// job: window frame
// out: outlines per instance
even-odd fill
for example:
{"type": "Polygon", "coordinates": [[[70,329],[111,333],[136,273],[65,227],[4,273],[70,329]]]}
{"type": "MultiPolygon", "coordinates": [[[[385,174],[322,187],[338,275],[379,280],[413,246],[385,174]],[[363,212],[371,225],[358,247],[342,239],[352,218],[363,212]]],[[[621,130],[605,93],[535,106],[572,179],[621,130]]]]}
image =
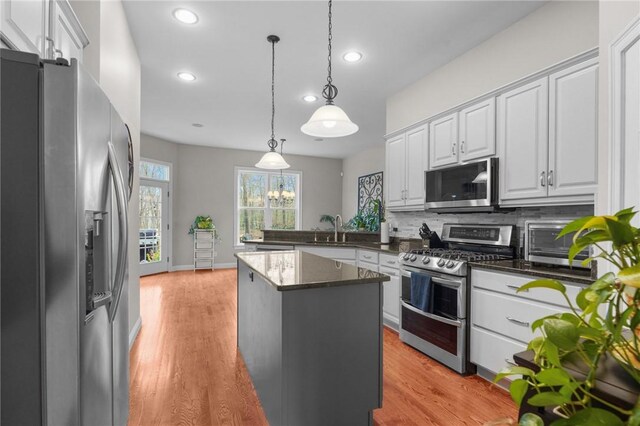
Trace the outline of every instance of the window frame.
{"type": "MultiPolygon", "coordinates": [[[[273,208],[270,205],[267,194],[270,189],[271,181],[271,176],[280,176],[280,170],[269,170],[252,167],[236,166],[234,169],[234,248],[239,249],[243,248],[245,243],[240,241],[239,214],[241,209],[252,210],[264,210],[265,229],[271,229],[272,212],[273,208]],[[243,207],[239,206],[239,182],[240,174],[244,172],[262,174],[266,175],[267,179],[265,179],[266,188],[264,202],[264,207],[243,207]]],[[[296,212],[295,219],[295,229],[298,230],[302,228],[302,183],[303,175],[302,171],[286,169],[281,172],[285,175],[297,175],[296,190],[296,208],[283,208],[286,210],[293,210],[296,212]]]]}

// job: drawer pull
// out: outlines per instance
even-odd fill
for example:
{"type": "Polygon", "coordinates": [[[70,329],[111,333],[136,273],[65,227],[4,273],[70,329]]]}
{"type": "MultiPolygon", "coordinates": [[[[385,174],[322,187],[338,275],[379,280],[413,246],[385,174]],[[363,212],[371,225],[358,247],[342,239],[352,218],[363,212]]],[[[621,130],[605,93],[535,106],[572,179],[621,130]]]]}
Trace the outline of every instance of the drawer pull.
{"type": "Polygon", "coordinates": [[[530,323],[513,318],[509,316],[504,317],[509,321],[522,326],[529,327],[530,323]]]}
{"type": "MultiPolygon", "coordinates": [[[[520,287],[518,286],[510,285],[506,285],[508,288],[516,290],[516,291],[519,290],[520,287]]],[[[521,291],[523,292],[527,292],[530,290],[526,289],[524,290],[521,291]]]]}
{"type": "Polygon", "coordinates": [[[517,366],[517,364],[513,361],[508,358],[505,358],[505,362],[509,365],[513,366],[517,366]]]}
{"type": "Polygon", "coordinates": [[[391,265],[395,265],[396,263],[395,261],[391,260],[387,260],[386,263],[391,265]]]}
{"type": "Polygon", "coordinates": [[[362,256],[366,259],[371,259],[372,257],[368,255],[364,255],[362,256]]]}

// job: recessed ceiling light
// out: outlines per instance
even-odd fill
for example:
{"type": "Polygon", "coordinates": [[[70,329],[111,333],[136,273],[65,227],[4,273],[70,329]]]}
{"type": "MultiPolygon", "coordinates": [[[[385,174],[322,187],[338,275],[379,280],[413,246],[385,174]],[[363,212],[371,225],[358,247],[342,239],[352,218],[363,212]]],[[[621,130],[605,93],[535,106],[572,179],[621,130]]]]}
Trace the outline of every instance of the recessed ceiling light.
{"type": "Polygon", "coordinates": [[[195,75],[189,72],[180,72],[176,75],[181,79],[187,81],[193,81],[196,79],[195,75]]]}
{"type": "Polygon", "coordinates": [[[195,127],[200,128],[204,127],[204,125],[200,123],[193,123],[192,126],[195,127]]]}
{"type": "Polygon", "coordinates": [[[355,51],[352,51],[348,52],[343,55],[343,59],[348,62],[355,62],[360,61],[363,55],[359,52],[355,51]]]}
{"type": "Polygon", "coordinates": [[[198,16],[193,12],[186,9],[180,8],[173,11],[174,18],[185,24],[195,24],[198,20],[198,16]]]}
{"type": "Polygon", "coordinates": [[[303,97],[303,99],[305,102],[309,102],[309,103],[317,101],[317,97],[313,95],[307,95],[303,97]]]}

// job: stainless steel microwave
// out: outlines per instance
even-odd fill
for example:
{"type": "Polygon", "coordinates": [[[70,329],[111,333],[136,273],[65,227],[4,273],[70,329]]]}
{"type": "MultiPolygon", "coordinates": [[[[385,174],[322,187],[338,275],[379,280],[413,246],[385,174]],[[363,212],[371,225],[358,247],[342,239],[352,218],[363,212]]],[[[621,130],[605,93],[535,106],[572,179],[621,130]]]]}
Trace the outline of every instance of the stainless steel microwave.
{"type": "Polygon", "coordinates": [[[491,158],[484,160],[467,163],[425,172],[425,209],[439,211],[458,211],[462,210],[475,211],[491,210],[498,205],[498,158],[491,158]]]}
{"type": "Polygon", "coordinates": [[[525,230],[524,253],[525,260],[532,262],[587,268],[591,266],[583,266],[582,261],[590,257],[590,252],[589,247],[576,255],[573,262],[569,264],[568,254],[573,242],[573,233],[557,238],[562,229],[571,221],[567,220],[535,220],[525,222],[525,230]]]}

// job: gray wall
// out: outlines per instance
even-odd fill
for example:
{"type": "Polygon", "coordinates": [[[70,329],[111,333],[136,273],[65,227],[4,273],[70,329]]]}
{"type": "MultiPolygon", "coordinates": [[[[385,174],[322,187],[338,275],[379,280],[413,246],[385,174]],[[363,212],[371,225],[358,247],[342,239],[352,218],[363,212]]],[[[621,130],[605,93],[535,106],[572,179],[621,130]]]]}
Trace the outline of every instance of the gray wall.
{"type": "MultiPolygon", "coordinates": [[[[343,166],[344,173],[343,180],[342,209],[345,221],[354,216],[357,212],[358,182],[358,177],[369,174],[384,171],[385,167],[385,146],[382,141],[378,146],[363,151],[344,159],[343,166]]],[[[387,178],[383,173],[383,179],[387,178]]]]}
{"type": "MultiPolygon", "coordinates": [[[[234,166],[253,167],[260,158],[263,152],[215,148],[173,143],[143,133],[141,139],[141,157],[169,162],[173,164],[173,262],[174,266],[193,265],[192,237],[186,233],[196,215],[211,215],[222,239],[218,246],[216,264],[234,263],[234,166]]],[[[293,170],[302,172],[302,221],[301,226],[304,230],[320,226],[319,217],[321,213],[334,214],[340,213],[342,209],[342,160],[292,155],[287,155],[285,150],[285,158],[293,170]]]]}

